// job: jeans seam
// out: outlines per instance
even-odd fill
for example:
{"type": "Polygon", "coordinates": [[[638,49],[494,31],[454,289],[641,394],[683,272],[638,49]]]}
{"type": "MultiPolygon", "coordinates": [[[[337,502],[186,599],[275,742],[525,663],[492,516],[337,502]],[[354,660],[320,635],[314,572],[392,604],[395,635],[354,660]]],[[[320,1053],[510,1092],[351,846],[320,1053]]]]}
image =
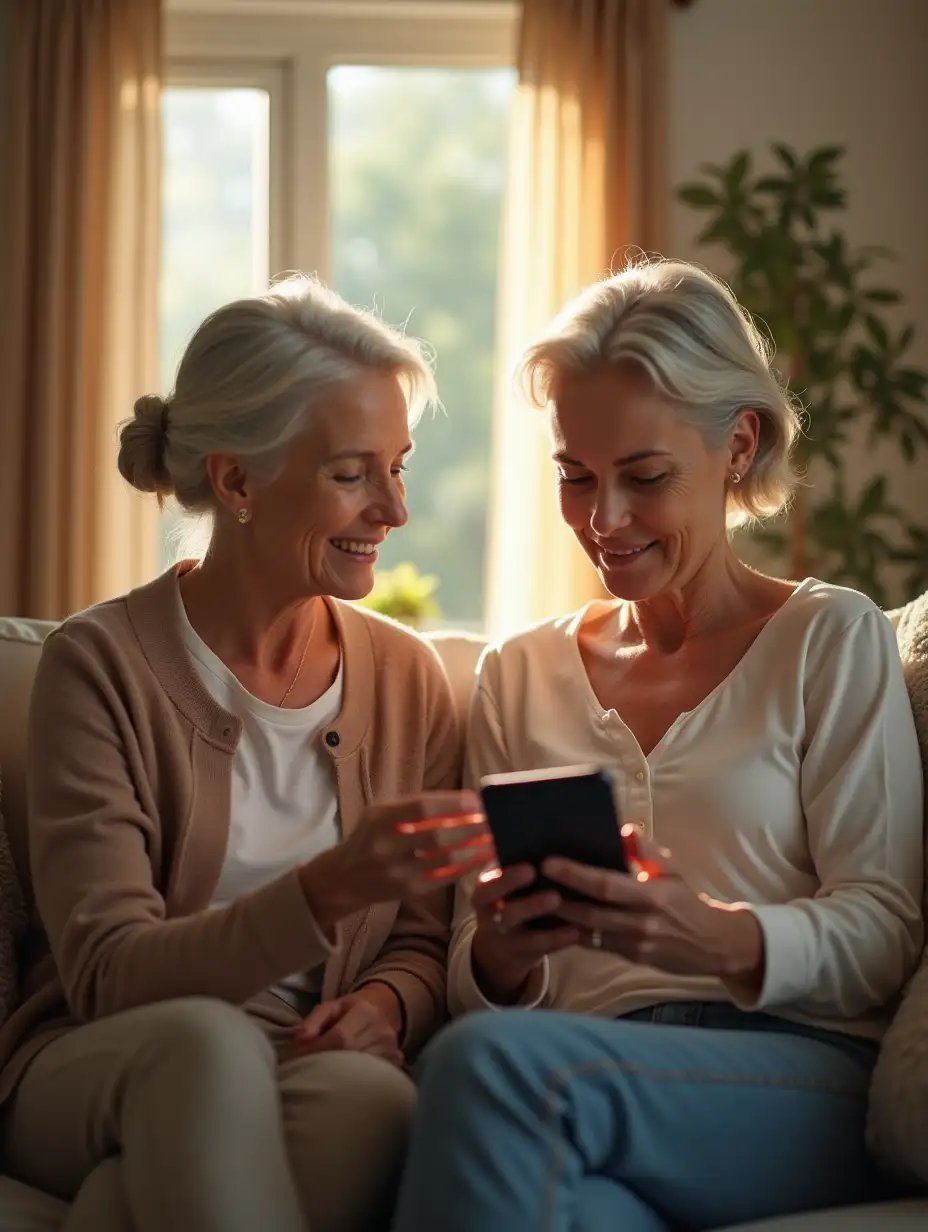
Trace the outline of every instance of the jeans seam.
{"type": "Polygon", "coordinates": [[[549,1151],[550,1163],[545,1201],[542,1206],[541,1232],[554,1232],[557,1195],[565,1154],[564,1133],[558,1129],[558,1101],[571,1080],[609,1070],[618,1070],[630,1076],[662,1080],[713,1083],[722,1085],[774,1087],[796,1091],[837,1096],[841,1098],[859,1100],[866,1098],[866,1092],[852,1091],[821,1080],[804,1080],[708,1073],[704,1071],[661,1069],[620,1060],[610,1059],[555,1069],[549,1076],[545,1096],[545,1125],[550,1144],[549,1151]]]}

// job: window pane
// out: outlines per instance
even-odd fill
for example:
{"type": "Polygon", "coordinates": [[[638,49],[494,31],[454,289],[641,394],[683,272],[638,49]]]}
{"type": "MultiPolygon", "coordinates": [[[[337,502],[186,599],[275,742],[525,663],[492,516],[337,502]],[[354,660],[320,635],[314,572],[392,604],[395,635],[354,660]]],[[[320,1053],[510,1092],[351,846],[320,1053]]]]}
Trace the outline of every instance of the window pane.
{"type": "Polygon", "coordinates": [[[338,66],[328,73],[332,263],[334,285],[351,302],[376,307],[384,319],[427,341],[437,352],[437,377],[446,412],[419,424],[408,479],[409,525],[391,535],[380,557],[385,569],[407,559],[440,579],[438,597],[446,624],[477,627],[482,623],[499,234],[509,108],[516,75],[507,69],[467,70],[338,66]]]}
{"type": "MultiPolygon", "coordinates": [[[[193,330],[208,313],[227,301],[266,290],[269,271],[269,96],[266,90],[251,88],[167,86],[162,96],[163,140],[163,237],[160,294],[160,378],[163,391],[172,389],[176,367],[193,330]]],[[[173,555],[168,535],[178,517],[170,507],[163,518],[162,555],[165,566],[173,555]]]]}

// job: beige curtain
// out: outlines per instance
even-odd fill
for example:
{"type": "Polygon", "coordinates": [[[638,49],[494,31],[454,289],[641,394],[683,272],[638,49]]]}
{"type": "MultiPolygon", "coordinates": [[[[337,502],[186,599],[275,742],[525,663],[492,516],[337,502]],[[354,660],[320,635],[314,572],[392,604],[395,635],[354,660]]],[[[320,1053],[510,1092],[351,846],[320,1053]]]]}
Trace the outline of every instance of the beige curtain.
{"type": "Polygon", "coordinates": [[[490,521],[488,624],[494,636],[577,607],[602,593],[598,579],[570,532],[561,523],[556,506],[554,476],[542,414],[525,406],[511,386],[511,363],[569,299],[585,285],[622,266],[631,248],[660,251],[664,242],[666,201],[665,74],[666,0],[524,0],[518,55],[519,85],[514,107],[506,212],[503,229],[498,352],[506,362],[497,393],[490,521]]]}
{"type": "Polygon", "coordinates": [[[154,506],[126,488],[116,472],[116,424],[130,413],[135,396],[157,387],[157,304],[160,210],[160,86],[162,39],[160,0],[14,0],[10,32],[10,125],[4,193],[6,200],[0,242],[0,295],[6,322],[0,336],[0,613],[55,619],[151,577],[157,565],[157,514],[154,506]]]}

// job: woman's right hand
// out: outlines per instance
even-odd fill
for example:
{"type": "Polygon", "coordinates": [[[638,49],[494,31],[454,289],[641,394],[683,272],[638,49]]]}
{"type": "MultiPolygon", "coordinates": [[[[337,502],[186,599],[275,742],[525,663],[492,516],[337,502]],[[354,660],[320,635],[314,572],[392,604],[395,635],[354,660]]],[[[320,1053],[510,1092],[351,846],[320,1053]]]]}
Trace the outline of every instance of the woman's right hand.
{"type": "Polygon", "coordinates": [[[530,977],[546,956],[576,944],[580,941],[580,929],[570,925],[546,930],[526,928],[527,921],[556,913],[562,898],[556,891],[544,890],[514,899],[508,898],[513,892],[530,886],[536,878],[535,870],[529,865],[516,865],[503,870],[492,870],[480,879],[471,897],[477,924],[472,940],[471,959],[475,978],[485,997],[494,1004],[511,1005],[518,1001],[530,977]]]}
{"type": "Polygon", "coordinates": [[[431,892],[454,883],[467,874],[485,867],[492,858],[493,849],[478,796],[472,791],[429,791],[387,803],[368,806],[344,841],[301,867],[303,890],[320,926],[328,932],[341,918],[376,904],[431,892]]]}

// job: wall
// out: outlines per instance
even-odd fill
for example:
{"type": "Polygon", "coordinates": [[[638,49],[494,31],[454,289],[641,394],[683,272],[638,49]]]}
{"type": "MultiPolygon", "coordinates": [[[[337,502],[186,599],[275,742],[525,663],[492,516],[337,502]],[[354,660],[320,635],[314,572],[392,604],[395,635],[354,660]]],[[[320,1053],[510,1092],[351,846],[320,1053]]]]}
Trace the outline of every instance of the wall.
{"type": "MultiPolygon", "coordinates": [[[[899,262],[885,267],[887,279],[906,296],[904,315],[915,323],[918,333],[911,353],[913,361],[928,369],[928,0],[694,0],[692,7],[670,14],[670,159],[673,184],[694,177],[703,161],[725,162],[739,148],[760,149],[777,139],[802,149],[821,144],[846,144],[845,170],[850,205],[842,223],[854,244],[885,244],[897,251],[899,262]]],[[[891,479],[894,498],[927,523],[928,454],[909,468],[893,454],[877,459],[891,479]]],[[[672,209],[670,252],[683,257],[698,256],[693,241],[701,215],[676,204],[672,209]]],[[[851,461],[857,481],[872,464],[872,456],[858,442],[851,461]]]]}

